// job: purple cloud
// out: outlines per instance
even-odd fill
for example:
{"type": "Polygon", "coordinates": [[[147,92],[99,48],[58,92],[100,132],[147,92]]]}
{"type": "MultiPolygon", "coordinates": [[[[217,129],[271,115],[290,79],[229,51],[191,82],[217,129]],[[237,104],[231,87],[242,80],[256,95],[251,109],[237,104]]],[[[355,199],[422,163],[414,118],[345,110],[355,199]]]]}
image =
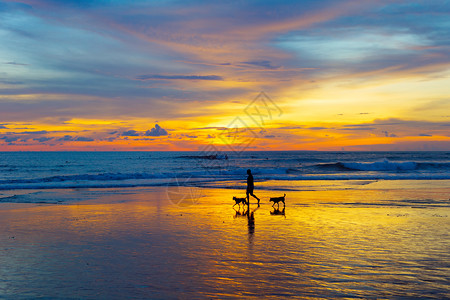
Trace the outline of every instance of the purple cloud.
{"type": "Polygon", "coordinates": [[[41,130],[43,131],[31,131],[19,132],[22,134],[44,134],[49,133],[45,130],[41,130]]]}
{"type": "Polygon", "coordinates": [[[280,66],[274,66],[270,61],[266,60],[257,60],[253,61],[248,61],[240,62],[243,64],[253,66],[261,67],[266,69],[270,69],[272,70],[280,68],[280,66]]]}
{"type": "Polygon", "coordinates": [[[155,136],[153,137],[160,136],[167,136],[168,134],[169,133],[158,124],[155,124],[155,127],[150,130],[147,130],[145,134],[147,136],[155,136]]]}
{"type": "Polygon", "coordinates": [[[28,66],[29,64],[22,63],[12,62],[5,62],[4,64],[10,65],[23,66],[28,66]]]}
{"type": "Polygon", "coordinates": [[[9,143],[14,142],[20,139],[18,138],[20,137],[10,136],[4,136],[1,138],[0,139],[2,139],[6,142],[9,143]]]}
{"type": "Polygon", "coordinates": [[[140,135],[137,131],[133,130],[129,130],[124,132],[120,135],[125,136],[138,136],[140,135]]]}
{"type": "Polygon", "coordinates": [[[73,139],[73,137],[69,135],[65,135],[64,137],[58,139],[58,141],[72,141],[73,139]]]}
{"type": "Polygon", "coordinates": [[[136,76],[136,79],[141,80],[213,80],[220,81],[224,80],[222,76],[214,75],[164,75],[154,74],[151,74],[147,75],[142,75],[136,76]]]}
{"type": "Polygon", "coordinates": [[[75,141],[80,141],[89,142],[94,141],[94,139],[87,137],[77,137],[77,138],[73,140],[75,141]]]}
{"type": "Polygon", "coordinates": [[[41,137],[39,138],[34,138],[33,140],[37,141],[42,143],[43,142],[49,141],[53,139],[52,137],[41,137]]]}

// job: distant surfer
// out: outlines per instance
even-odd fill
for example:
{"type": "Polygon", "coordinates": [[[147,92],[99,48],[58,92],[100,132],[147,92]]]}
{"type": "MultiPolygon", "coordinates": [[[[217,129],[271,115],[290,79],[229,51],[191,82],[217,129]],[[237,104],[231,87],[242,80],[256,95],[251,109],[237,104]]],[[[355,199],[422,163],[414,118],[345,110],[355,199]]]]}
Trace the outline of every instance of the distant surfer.
{"type": "Polygon", "coordinates": [[[248,175],[247,180],[247,189],[246,191],[247,203],[249,203],[249,194],[258,200],[258,205],[259,207],[260,200],[257,196],[253,194],[254,186],[254,181],[253,176],[250,169],[248,169],[247,172],[248,175]]]}

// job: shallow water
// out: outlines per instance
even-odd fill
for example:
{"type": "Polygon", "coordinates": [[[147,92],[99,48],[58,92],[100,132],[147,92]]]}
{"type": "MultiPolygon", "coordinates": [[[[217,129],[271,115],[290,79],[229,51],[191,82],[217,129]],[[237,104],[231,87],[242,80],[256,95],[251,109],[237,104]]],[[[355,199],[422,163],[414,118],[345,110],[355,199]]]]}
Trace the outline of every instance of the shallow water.
{"type": "Polygon", "coordinates": [[[200,189],[185,187],[132,189],[101,191],[94,190],[72,191],[74,198],[89,195],[91,200],[66,205],[4,204],[0,208],[0,298],[30,298],[41,297],[97,299],[152,298],[241,298],[320,297],[324,298],[343,297],[384,298],[425,297],[441,299],[450,296],[450,203],[445,197],[447,189],[437,189],[431,198],[426,188],[408,189],[396,189],[392,186],[388,189],[372,189],[287,192],[286,207],[283,216],[282,204],[278,213],[268,202],[268,197],[280,195],[270,191],[260,191],[261,206],[250,204],[253,219],[243,213],[243,209],[232,208],[232,195],[241,196],[242,191],[226,189],[200,189]]]}

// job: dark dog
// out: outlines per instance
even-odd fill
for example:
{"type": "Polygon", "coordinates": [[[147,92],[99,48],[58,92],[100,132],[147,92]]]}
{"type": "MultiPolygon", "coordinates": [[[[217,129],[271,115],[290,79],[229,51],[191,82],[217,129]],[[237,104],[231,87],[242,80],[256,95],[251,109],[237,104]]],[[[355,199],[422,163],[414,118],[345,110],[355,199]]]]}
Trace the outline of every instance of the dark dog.
{"type": "Polygon", "coordinates": [[[233,207],[238,204],[239,206],[241,202],[243,204],[245,204],[243,205],[247,204],[245,196],[244,198],[239,198],[234,196],[233,199],[235,201],[235,205],[234,203],[233,207]]]}
{"type": "Polygon", "coordinates": [[[279,207],[279,202],[282,202],[284,206],[285,204],[285,200],[286,194],[283,195],[285,196],[279,197],[271,197],[269,201],[270,203],[272,200],[273,204],[272,206],[274,206],[276,204],[278,204],[279,207]]]}

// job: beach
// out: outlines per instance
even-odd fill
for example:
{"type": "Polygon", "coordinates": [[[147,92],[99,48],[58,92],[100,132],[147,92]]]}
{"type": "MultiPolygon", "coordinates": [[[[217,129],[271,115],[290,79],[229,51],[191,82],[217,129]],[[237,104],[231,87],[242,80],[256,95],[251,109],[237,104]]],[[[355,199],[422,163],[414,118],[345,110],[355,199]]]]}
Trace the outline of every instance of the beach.
{"type": "Polygon", "coordinates": [[[322,189],[283,191],[256,188],[255,193],[262,199],[259,207],[252,201],[249,215],[243,207],[233,206],[232,196],[245,196],[245,189],[195,187],[189,186],[163,186],[98,189],[29,190],[21,192],[33,198],[32,203],[15,203],[3,201],[0,205],[0,298],[142,299],[263,298],[431,298],[442,299],[450,295],[450,227],[449,180],[364,181],[358,180],[303,183],[327,187],[322,189]],[[268,197],[281,196],[286,193],[286,206],[273,207],[268,197]]]}

